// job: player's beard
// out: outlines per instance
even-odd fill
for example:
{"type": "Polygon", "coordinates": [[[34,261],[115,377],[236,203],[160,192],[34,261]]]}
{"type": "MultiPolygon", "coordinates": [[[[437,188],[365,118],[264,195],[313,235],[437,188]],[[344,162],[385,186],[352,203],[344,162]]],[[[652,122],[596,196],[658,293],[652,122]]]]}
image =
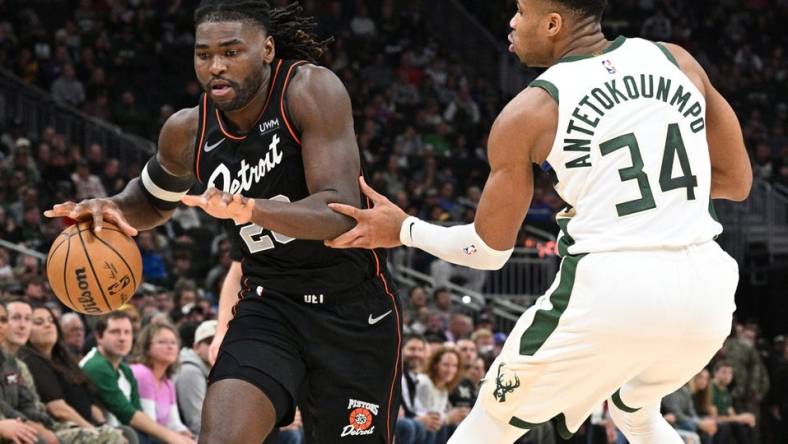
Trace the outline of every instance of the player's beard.
{"type": "Polygon", "coordinates": [[[263,80],[264,66],[252,70],[251,74],[244,79],[240,84],[227,80],[236,93],[235,97],[230,102],[222,103],[215,103],[215,106],[221,111],[225,112],[238,110],[244,107],[249,103],[262,87],[263,80]]]}

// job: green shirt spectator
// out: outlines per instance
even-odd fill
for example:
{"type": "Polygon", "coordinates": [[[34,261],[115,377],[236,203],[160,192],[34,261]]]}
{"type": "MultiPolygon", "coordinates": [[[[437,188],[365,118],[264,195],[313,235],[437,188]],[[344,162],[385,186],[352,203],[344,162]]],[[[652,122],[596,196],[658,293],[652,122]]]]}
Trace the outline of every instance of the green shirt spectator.
{"type": "Polygon", "coordinates": [[[109,360],[95,349],[83,362],[83,370],[97,387],[99,398],[107,409],[121,424],[128,425],[136,411],[142,411],[141,407],[137,383],[129,366],[125,363],[121,362],[117,371],[113,367],[109,360]]]}

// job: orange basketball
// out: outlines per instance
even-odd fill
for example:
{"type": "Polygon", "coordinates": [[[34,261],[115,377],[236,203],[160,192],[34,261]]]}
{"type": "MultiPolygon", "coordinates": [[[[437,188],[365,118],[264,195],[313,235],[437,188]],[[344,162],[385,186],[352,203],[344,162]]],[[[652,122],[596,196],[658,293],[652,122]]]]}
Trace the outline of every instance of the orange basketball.
{"type": "Polygon", "coordinates": [[[92,221],[82,222],[68,227],[55,239],[49,252],[46,265],[48,280],[53,291],[63,304],[80,313],[98,315],[112,311],[120,307],[131,298],[141,282],[142,274],[142,261],[140,252],[134,240],[123,232],[115,225],[105,220],[102,229],[98,234],[94,233],[92,221]]]}

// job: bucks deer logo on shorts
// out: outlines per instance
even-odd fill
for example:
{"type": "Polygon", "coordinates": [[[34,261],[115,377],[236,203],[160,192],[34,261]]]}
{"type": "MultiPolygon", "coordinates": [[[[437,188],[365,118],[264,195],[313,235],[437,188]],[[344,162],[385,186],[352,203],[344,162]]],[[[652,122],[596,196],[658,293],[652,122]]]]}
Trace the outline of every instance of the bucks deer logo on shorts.
{"type": "Polygon", "coordinates": [[[500,363],[498,367],[497,375],[495,380],[496,386],[495,390],[493,391],[493,395],[498,402],[502,403],[506,401],[506,395],[511,393],[520,386],[520,381],[518,376],[512,371],[505,371],[504,367],[504,363],[500,363]]]}
{"type": "Polygon", "coordinates": [[[351,411],[348,418],[350,424],[343,428],[340,437],[353,436],[370,435],[374,433],[375,428],[373,424],[374,417],[378,414],[379,405],[350,399],[347,409],[351,411]]]}

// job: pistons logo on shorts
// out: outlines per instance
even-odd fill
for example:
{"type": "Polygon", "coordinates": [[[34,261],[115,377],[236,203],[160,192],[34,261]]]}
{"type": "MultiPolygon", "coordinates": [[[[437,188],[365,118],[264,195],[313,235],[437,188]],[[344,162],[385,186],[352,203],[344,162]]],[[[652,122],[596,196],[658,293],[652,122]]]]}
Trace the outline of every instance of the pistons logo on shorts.
{"type": "Polygon", "coordinates": [[[375,415],[377,415],[379,406],[375,404],[368,403],[352,399],[349,400],[347,409],[350,410],[348,418],[349,424],[344,427],[339,437],[369,435],[373,434],[375,428],[373,424],[375,415]]]}

